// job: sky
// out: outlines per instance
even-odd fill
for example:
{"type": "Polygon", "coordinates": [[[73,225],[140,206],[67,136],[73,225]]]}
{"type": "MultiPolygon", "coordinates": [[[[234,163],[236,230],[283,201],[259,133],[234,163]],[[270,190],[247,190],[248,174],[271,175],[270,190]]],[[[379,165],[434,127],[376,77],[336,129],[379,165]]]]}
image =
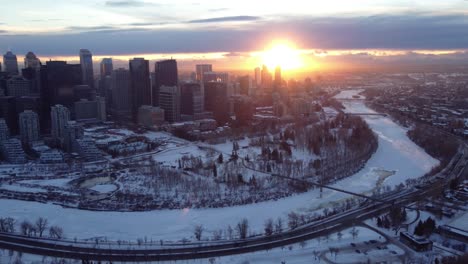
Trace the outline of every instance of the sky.
{"type": "Polygon", "coordinates": [[[263,1],[241,0],[232,1],[160,0],[69,0],[65,1],[47,0],[17,0],[1,2],[2,14],[0,18],[0,53],[11,50],[21,58],[29,51],[34,51],[42,60],[59,58],[76,61],[79,48],[89,48],[96,59],[108,56],[124,61],[131,57],[142,56],[155,60],[171,57],[181,60],[181,66],[202,62],[215,62],[222,68],[249,68],[262,63],[262,57],[257,54],[270,47],[276,42],[285,42],[301,52],[304,68],[317,69],[340,65],[384,63],[432,63],[459,64],[468,63],[468,0],[352,0],[337,0],[317,1],[313,0],[263,1]]]}

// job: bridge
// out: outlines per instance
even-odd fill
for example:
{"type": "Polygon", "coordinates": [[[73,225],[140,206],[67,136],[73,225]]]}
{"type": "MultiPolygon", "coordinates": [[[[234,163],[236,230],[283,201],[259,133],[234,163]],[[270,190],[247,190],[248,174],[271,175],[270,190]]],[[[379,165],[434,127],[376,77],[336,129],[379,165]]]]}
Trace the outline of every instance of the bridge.
{"type": "Polygon", "coordinates": [[[366,116],[382,116],[387,117],[388,115],[384,113],[344,113],[347,115],[351,115],[366,116]]]}

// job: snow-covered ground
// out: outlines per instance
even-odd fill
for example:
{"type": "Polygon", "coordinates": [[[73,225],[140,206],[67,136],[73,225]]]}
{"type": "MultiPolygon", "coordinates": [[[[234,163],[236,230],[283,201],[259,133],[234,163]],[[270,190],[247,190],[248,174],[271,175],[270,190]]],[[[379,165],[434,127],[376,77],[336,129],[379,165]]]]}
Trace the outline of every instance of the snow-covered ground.
{"type": "Polygon", "coordinates": [[[96,185],[90,188],[92,190],[102,193],[108,193],[116,190],[117,188],[117,186],[113,184],[99,184],[101,185],[96,185]]]}
{"type": "MultiPolygon", "coordinates": [[[[87,211],[65,208],[51,204],[42,204],[33,202],[9,200],[0,200],[0,216],[10,216],[20,220],[44,216],[48,218],[51,224],[62,226],[67,237],[74,238],[106,237],[113,240],[126,240],[146,237],[155,240],[163,239],[168,240],[179,240],[183,238],[193,239],[193,230],[195,225],[202,224],[206,229],[204,236],[211,237],[213,231],[221,229],[225,230],[228,225],[234,226],[243,218],[248,218],[251,229],[257,233],[262,232],[265,219],[282,217],[285,223],[287,214],[292,211],[303,213],[312,212],[329,205],[332,202],[347,199],[351,196],[336,191],[324,190],[321,199],[319,190],[312,190],[305,193],[278,200],[234,207],[210,209],[198,209],[166,210],[143,212],[103,212],[87,211]]],[[[386,117],[378,116],[364,118],[379,137],[379,146],[376,152],[361,171],[352,176],[338,182],[332,186],[358,192],[369,192],[379,183],[394,186],[410,178],[415,178],[421,176],[439,163],[427,154],[406,136],[406,131],[386,117]]],[[[175,148],[170,148],[165,152],[158,154],[156,160],[176,163],[173,154],[189,154],[197,151],[197,146],[173,143],[175,148]]],[[[353,112],[372,112],[361,102],[345,102],[346,111],[353,112]]],[[[342,98],[354,95],[348,91],[346,96],[338,95],[342,98]]]]}

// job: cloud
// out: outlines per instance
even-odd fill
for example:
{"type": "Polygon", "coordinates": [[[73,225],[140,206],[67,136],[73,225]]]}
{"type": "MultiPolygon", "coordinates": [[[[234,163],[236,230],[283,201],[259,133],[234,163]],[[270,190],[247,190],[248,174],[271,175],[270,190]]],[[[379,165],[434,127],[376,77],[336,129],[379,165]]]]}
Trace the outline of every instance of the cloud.
{"type": "Polygon", "coordinates": [[[232,22],[249,21],[253,21],[261,19],[261,17],[255,16],[230,16],[226,17],[221,17],[205,19],[193,20],[187,22],[190,23],[207,23],[226,22],[232,22]]]}
{"type": "Polygon", "coordinates": [[[78,31],[95,31],[117,29],[116,27],[110,26],[93,26],[89,27],[75,26],[71,26],[66,28],[67,30],[78,31]]]}
{"type": "Polygon", "coordinates": [[[9,32],[6,30],[0,30],[0,34],[5,34],[9,32]]]}
{"type": "Polygon", "coordinates": [[[105,6],[114,7],[139,7],[149,5],[154,5],[154,4],[136,0],[117,0],[113,1],[107,1],[105,2],[105,6]]]}
{"type": "Polygon", "coordinates": [[[212,8],[214,9],[210,9],[207,11],[212,12],[219,12],[231,10],[228,8],[212,8]]]}

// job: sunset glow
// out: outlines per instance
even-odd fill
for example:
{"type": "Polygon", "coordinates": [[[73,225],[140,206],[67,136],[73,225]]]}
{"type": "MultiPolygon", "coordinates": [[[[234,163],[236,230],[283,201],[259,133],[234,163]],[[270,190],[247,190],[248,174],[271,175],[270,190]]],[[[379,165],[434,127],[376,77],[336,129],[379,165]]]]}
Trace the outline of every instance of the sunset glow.
{"type": "Polygon", "coordinates": [[[263,52],[261,56],[263,64],[272,69],[277,66],[281,66],[285,70],[292,70],[300,68],[303,64],[301,57],[300,50],[295,49],[291,44],[287,43],[274,43],[271,48],[263,52]]]}

